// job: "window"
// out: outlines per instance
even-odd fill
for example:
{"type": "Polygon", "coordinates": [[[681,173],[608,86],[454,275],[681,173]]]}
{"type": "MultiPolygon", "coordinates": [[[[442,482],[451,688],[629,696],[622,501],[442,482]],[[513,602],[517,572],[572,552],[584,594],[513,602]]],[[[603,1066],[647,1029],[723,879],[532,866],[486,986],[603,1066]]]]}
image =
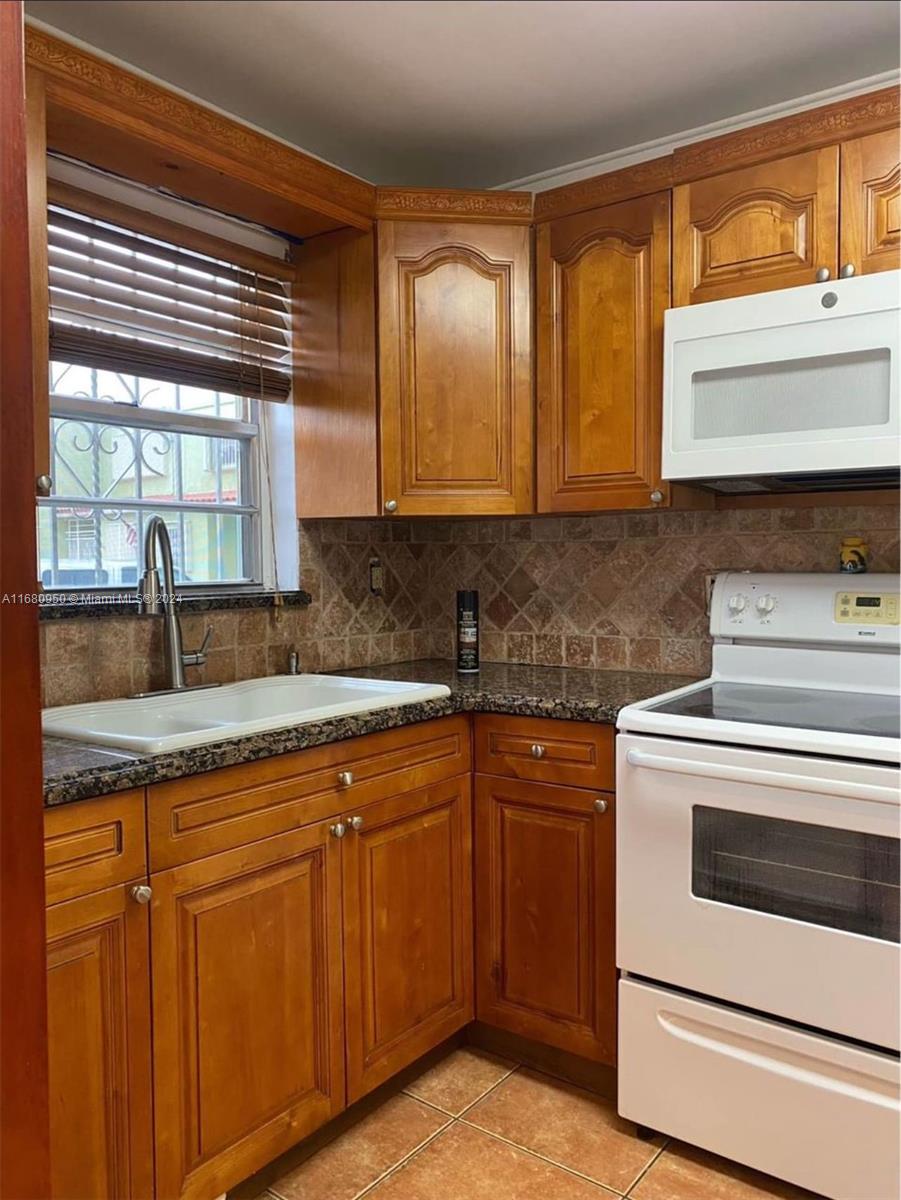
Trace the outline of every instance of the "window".
{"type": "Polygon", "coordinates": [[[38,504],[40,579],[47,588],[135,588],[143,568],[144,533],[148,519],[158,513],[168,525],[178,586],[262,586],[266,549],[270,544],[266,439],[268,402],[287,399],[290,389],[289,297],[284,282],[120,226],[52,206],[49,215],[51,346],[51,496],[38,504]]]}

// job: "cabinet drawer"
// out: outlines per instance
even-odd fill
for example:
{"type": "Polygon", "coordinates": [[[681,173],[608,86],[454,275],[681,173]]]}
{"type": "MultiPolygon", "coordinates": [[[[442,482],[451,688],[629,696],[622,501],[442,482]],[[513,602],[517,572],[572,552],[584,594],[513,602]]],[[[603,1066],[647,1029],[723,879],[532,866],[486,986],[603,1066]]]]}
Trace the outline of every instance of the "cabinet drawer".
{"type": "Polygon", "coordinates": [[[475,717],[474,738],[475,770],[480,773],[586,788],[612,790],[614,786],[614,726],[562,720],[496,715],[475,717]]]}
{"type": "Polygon", "coordinates": [[[398,792],[426,786],[471,770],[470,731],[467,717],[454,716],[268,759],[261,762],[219,769],[197,776],[153,786],[148,789],[148,820],[151,870],[158,871],[309,824],[373,803],[398,792]]]}
{"type": "Polygon", "coordinates": [[[54,904],[142,877],[147,870],[143,788],[44,810],[45,883],[47,904],[54,904]]]}

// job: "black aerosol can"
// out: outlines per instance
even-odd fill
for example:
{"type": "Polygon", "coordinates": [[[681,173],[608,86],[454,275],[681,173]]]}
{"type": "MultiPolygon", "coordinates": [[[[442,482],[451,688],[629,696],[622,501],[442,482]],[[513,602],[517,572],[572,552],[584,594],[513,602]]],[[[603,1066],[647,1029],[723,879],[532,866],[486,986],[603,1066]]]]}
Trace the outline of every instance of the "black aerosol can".
{"type": "Polygon", "coordinates": [[[457,594],[457,671],[463,673],[477,672],[479,668],[479,592],[474,590],[459,590],[457,594]]]}

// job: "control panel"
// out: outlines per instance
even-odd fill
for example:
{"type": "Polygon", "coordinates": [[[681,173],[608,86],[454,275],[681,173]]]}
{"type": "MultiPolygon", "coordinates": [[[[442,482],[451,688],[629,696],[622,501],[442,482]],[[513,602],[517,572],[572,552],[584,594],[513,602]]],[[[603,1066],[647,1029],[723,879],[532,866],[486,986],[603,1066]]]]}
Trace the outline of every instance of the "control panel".
{"type": "Polygon", "coordinates": [[[897,577],[886,574],[869,574],[853,577],[838,573],[800,573],[728,572],[716,576],[710,604],[710,630],[714,637],[738,641],[757,640],[856,644],[876,643],[897,646],[901,637],[901,599],[897,577]]]}
{"type": "Polygon", "coordinates": [[[834,615],[837,622],[842,623],[871,625],[899,625],[899,593],[863,591],[851,588],[836,593],[834,615]]]}

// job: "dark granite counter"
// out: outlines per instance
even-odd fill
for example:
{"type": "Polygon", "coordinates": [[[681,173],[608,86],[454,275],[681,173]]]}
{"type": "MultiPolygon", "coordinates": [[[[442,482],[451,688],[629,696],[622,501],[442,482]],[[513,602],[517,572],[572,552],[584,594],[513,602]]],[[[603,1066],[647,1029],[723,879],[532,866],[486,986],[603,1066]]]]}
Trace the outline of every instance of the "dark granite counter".
{"type": "Polygon", "coordinates": [[[449,697],[331,719],[161,754],[140,756],[51,736],[44,740],[44,803],[52,806],[253,761],[460,712],[484,712],[612,723],[625,705],[694,682],[692,677],[651,673],[486,663],[476,675],[458,675],[452,661],[424,660],[337,672],[349,676],[445,684],[452,690],[449,697]]]}

